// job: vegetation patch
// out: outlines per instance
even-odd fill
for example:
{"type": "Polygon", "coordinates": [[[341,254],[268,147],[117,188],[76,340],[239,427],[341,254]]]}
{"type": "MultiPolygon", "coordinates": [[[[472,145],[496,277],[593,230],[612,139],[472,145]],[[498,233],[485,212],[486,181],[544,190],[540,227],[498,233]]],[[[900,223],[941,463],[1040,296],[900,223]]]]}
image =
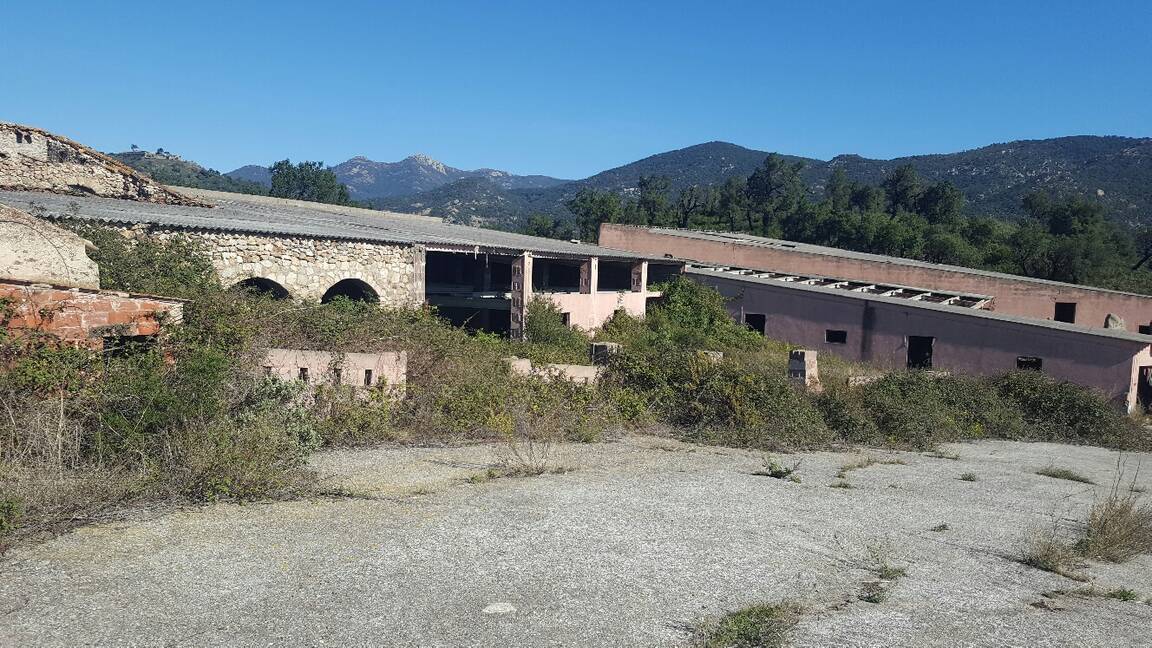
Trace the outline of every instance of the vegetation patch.
{"type": "Polygon", "coordinates": [[[803,611],[803,607],[793,602],[787,601],[777,604],[755,605],[726,614],[718,619],[701,625],[694,638],[693,645],[699,648],[781,648],[787,645],[792,630],[798,622],[803,611]]]}
{"type": "Polygon", "coordinates": [[[1043,476],[1088,484],[1094,484],[1095,482],[1088,478],[1067,468],[1063,468],[1052,466],[1047,466],[1036,471],[1036,474],[1043,476]]]}

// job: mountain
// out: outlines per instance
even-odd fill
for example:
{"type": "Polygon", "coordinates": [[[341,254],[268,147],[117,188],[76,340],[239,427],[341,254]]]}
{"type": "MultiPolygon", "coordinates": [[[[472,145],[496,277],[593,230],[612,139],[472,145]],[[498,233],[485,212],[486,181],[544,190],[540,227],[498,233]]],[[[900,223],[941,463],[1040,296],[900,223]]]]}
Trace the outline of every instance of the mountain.
{"type": "MultiPolygon", "coordinates": [[[[540,189],[569,182],[564,180],[538,175],[521,176],[498,170],[485,168],[469,171],[451,167],[425,155],[414,155],[397,162],[377,162],[361,155],[331,167],[338,180],[348,186],[351,198],[360,201],[414,194],[435,189],[460,180],[479,178],[489,181],[502,190],[540,189]]],[[[259,182],[270,187],[270,174],[267,168],[255,165],[248,165],[225,174],[233,178],[259,182]]]]}
{"type": "MultiPolygon", "coordinates": [[[[1093,196],[1102,201],[1111,217],[1124,222],[1152,222],[1152,139],[1108,136],[1075,136],[1040,140],[1021,140],[955,153],[914,156],[883,160],[843,154],[827,161],[784,155],[787,159],[805,162],[803,176],[814,196],[822,196],[825,183],[836,168],[843,168],[849,179],[876,185],[900,165],[911,164],[927,182],[951,181],[967,196],[967,213],[1012,218],[1022,215],[1021,198],[1033,190],[1093,196]]],[[[693,184],[707,185],[722,184],[728,177],[749,175],[769,153],[724,142],[710,142],[651,156],[577,181],[541,188],[511,190],[474,183],[451,183],[413,195],[373,201],[385,209],[447,215],[462,222],[511,223],[535,212],[564,218],[569,215],[563,203],[585,188],[633,194],[642,175],[668,175],[674,193],[693,184]]]]}
{"type": "Polygon", "coordinates": [[[223,174],[190,161],[185,160],[160,148],[156,153],[136,150],[118,153],[109,153],[108,155],[149,176],[161,184],[191,187],[236,193],[267,194],[267,188],[259,183],[223,174]]]}
{"type": "Polygon", "coordinates": [[[271,187],[271,173],[268,167],[256,165],[246,165],[225,174],[230,177],[239,180],[256,183],[267,187],[271,187]]]}

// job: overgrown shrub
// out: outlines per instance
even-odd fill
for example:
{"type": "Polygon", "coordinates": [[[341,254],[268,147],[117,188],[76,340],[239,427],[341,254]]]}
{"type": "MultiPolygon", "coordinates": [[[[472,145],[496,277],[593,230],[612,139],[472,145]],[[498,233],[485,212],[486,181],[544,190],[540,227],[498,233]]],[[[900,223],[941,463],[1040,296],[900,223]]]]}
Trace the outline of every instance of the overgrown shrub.
{"type": "Polygon", "coordinates": [[[1034,440],[1057,441],[1092,444],[1127,449],[1145,449],[1151,446],[1147,433],[1142,434],[1127,417],[1118,414],[1118,408],[1089,388],[1053,379],[1037,371],[1016,371],[1004,375],[994,382],[1000,394],[1020,412],[1029,429],[1028,437],[1034,440]]]}
{"type": "Polygon", "coordinates": [[[550,362],[580,364],[588,361],[590,336],[576,328],[564,323],[562,311],[547,298],[537,297],[528,302],[525,326],[527,340],[529,344],[518,350],[518,354],[529,358],[535,362],[550,362]]]}

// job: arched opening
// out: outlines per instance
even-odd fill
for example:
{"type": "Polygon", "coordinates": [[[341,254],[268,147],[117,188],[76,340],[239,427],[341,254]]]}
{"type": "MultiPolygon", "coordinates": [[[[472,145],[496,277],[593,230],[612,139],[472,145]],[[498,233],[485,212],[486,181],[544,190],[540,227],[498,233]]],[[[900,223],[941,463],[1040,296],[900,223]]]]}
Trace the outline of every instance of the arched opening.
{"type": "Polygon", "coordinates": [[[379,299],[377,292],[367,283],[359,279],[346,279],[338,282],[329,288],[322,298],[320,303],[330,303],[334,298],[342,297],[351,300],[372,303],[378,303],[379,299]]]}
{"type": "Polygon", "coordinates": [[[273,280],[261,277],[253,277],[241,281],[232,286],[232,290],[240,291],[263,297],[269,297],[273,299],[289,299],[290,295],[287,289],[273,280]]]}

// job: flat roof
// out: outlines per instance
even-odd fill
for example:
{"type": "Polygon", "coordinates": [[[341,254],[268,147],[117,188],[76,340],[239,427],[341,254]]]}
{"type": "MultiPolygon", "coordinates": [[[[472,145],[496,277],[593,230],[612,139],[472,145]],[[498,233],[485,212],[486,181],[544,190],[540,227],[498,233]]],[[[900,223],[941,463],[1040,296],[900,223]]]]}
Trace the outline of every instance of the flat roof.
{"type": "Polygon", "coordinates": [[[44,207],[48,218],[72,218],[109,223],[154,225],[175,228],[397,244],[422,245],[431,251],[471,252],[491,252],[518,255],[524,251],[564,258],[596,256],[611,259],[641,259],[661,261],[665,259],[597,246],[449,223],[430,217],[259,196],[180,188],[180,192],[210,201],[217,206],[211,208],[162,204],[128,200],[25,191],[0,191],[0,203],[27,211],[34,206],[44,207]]]}
{"type": "Polygon", "coordinates": [[[616,227],[633,227],[655,233],[690,239],[739,244],[785,251],[853,259],[981,276],[1016,281],[1072,288],[1152,299],[1152,296],[1140,294],[1029,277],[1005,273],[875,254],[785,240],[762,237],[744,233],[637,226],[621,226],[616,227]]]}
{"type": "Polygon", "coordinates": [[[1099,337],[1104,337],[1140,343],[1145,345],[1152,344],[1152,336],[1133,333],[1126,330],[1083,327],[1068,323],[1010,315],[982,309],[960,307],[930,302],[912,300],[875,294],[849,291],[821,286],[781,281],[770,278],[762,278],[751,275],[735,274],[712,268],[690,266],[685,269],[686,274],[705,276],[739,282],[760,284],[768,287],[820,293],[835,298],[872,301],[912,308],[929,310],[969,317],[973,317],[1099,337]]]}
{"type": "Polygon", "coordinates": [[[824,287],[842,291],[872,294],[912,301],[924,301],[962,308],[983,308],[991,304],[994,300],[993,296],[955,291],[943,291],[892,283],[873,282],[817,275],[769,271],[711,264],[689,263],[685,268],[699,268],[713,270],[736,276],[749,276],[783,282],[824,287]]]}

